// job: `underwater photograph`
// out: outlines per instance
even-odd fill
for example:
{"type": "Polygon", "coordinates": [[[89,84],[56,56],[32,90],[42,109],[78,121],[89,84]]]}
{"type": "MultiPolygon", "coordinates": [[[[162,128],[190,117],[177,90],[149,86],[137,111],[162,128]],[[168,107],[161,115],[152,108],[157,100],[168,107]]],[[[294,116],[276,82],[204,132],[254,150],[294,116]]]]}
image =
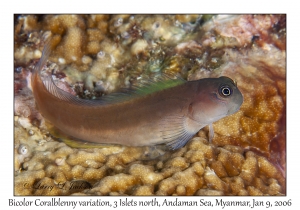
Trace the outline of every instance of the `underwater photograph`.
{"type": "Polygon", "coordinates": [[[14,14],[13,40],[14,54],[14,120],[14,163],[14,196],[20,196],[207,196],[286,196],[286,14],[129,14],[14,14]]]}

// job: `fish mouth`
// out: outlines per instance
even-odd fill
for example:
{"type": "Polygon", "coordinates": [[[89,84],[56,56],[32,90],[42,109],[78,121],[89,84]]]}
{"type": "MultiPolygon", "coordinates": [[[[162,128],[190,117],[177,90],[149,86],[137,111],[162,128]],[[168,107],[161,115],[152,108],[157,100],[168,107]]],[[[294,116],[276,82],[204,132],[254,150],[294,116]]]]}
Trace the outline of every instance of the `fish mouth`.
{"type": "Polygon", "coordinates": [[[228,110],[227,115],[227,116],[233,114],[239,110],[235,108],[232,108],[228,110]]]}

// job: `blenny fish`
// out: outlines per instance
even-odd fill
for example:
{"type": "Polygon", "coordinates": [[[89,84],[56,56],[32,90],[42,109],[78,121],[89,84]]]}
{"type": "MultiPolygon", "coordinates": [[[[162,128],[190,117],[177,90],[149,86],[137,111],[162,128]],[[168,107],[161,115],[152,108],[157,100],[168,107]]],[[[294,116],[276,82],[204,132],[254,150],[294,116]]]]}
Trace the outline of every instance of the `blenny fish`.
{"type": "Polygon", "coordinates": [[[200,129],[208,125],[210,129],[210,141],[213,137],[212,123],[222,118],[237,112],[243,102],[243,97],[236,84],[232,79],[224,76],[217,78],[207,78],[194,81],[186,81],[179,78],[173,79],[167,76],[156,82],[150,82],[142,87],[101,97],[99,100],[87,100],[79,98],[57,87],[54,82],[51,75],[43,76],[41,72],[51,52],[51,45],[49,41],[45,46],[41,57],[32,75],[31,83],[35,100],[39,111],[44,118],[65,134],[74,138],[82,140],[86,142],[114,145],[137,146],[152,146],[164,144],[173,150],[183,147],[200,129]]]}

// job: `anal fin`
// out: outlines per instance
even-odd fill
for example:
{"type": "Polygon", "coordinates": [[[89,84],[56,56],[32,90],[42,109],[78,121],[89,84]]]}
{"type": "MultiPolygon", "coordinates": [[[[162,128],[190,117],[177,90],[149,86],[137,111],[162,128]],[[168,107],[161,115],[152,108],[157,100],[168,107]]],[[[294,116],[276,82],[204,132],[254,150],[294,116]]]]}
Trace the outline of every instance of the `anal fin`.
{"type": "Polygon", "coordinates": [[[76,138],[68,135],[64,133],[50,123],[46,121],[46,125],[49,132],[52,137],[56,140],[63,142],[67,145],[73,148],[80,148],[84,149],[97,148],[104,148],[112,146],[117,147],[121,147],[121,145],[111,144],[104,144],[89,142],[82,140],[76,138]]]}
{"type": "Polygon", "coordinates": [[[213,125],[211,124],[207,125],[209,126],[209,143],[212,143],[212,141],[214,137],[214,132],[213,125]]]}

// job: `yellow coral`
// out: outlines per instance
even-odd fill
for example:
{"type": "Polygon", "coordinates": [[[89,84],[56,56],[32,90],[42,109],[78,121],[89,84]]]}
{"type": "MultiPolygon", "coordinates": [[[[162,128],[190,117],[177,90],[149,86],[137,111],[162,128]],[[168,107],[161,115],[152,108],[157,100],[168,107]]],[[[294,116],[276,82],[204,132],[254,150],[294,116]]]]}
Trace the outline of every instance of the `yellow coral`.
{"type": "Polygon", "coordinates": [[[138,196],[145,196],[154,195],[154,187],[151,185],[142,185],[144,186],[139,186],[134,190],[132,194],[138,196]]]}
{"type": "MultiPolygon", "coordinates": [[[[245,148],[249,147],[257,149],[264,153],[269,153],[271,140],[278,134],[280,120],[283,115],[284,109],[285,92],[282,91],[283,81],[285,80],[285,76],[281,72],[283,71],[281,67],[277,67],[279,72],[275,73],[280,77],[276,77],[279,82],[275,82],[272,76],[277,64],[277,60],[275,60],[267,67],[267,70],[259,70],[261,64],[257,65],[257,54],[262,53],[259,49],[256,55],[251,53],[247,59],[255,61],[253,65],[243,63],[231,64],[226,67],[223,72],[224,74],[236,79],[238,86],[243,94],[244,98],[244,102],[239,112],[231,116],[222,119],[214,124],[215,133],[217,134],[214,139],[214,143],[218,145],[225,145],[230,144],[239,145],[245,148]],[[280,87],[276,86],[281,83],[280,87]]],[[[236,60],[244,56],[235,54],[230,58],[236,60]]],[[[275,49],[273,53],[278,53],[275,49]]],[[[285,59],[283,54],[281,59],[285,59]]]]}
{"type": "Polygon", "coordinates": [[[129,169],[129,174],[130,174],[140,179],[144,185],[155,185],[164,178],[162,174],[154,172],[154,168],[150,166],[146,166],[138,164],[133,164],[129,169]]]}
{"type": "Polygon", "coordinates": [[[140,183],[137,178],[136,178],[133,176],[121,173],[114,176],[108,176],[103,178],[99,183],[95,184],[94,188],[92,189],[91,189],[90,193],[96,193],[102,195],[107,195],[111,192],[115,192],[124,193],[128,190],[130,190],[130,187],[140,183]]]}

